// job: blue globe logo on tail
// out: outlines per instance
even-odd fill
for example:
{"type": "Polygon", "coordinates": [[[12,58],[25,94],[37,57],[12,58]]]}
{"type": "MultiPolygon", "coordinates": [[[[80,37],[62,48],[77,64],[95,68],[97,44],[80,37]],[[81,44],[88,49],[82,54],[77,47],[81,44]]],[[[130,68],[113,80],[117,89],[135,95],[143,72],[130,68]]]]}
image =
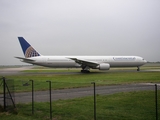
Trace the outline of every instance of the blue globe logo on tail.
{"type": "Polygon", "coordinates": [[[34,49],[31,45],[30,48],[29,46],[25,52],[25,56],[26,58],[33,57],[40,56],[38,52],[37,53],[35,49],[34,51],[34,49]]]}
{"type": "Polygon", "coordinates": [[[41,55],[27,42],[23,37],[18,37],[20,43],[25,57],[26,58],[34,57],[39,56],[41,55]]]}

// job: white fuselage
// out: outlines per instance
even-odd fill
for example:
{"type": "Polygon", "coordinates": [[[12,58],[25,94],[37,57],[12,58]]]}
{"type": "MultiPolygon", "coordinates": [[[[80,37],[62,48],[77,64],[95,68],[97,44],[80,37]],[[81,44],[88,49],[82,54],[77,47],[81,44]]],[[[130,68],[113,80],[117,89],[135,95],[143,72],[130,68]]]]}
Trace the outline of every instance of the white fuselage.
{"type": "Polygon", "coordinates": [[[24,62],[37,65],[48,67],[59,68],[76,68],[80,67],[82,68],[81,72],[84,73],[88,73],[90,68],[95,69],[104,70],[108,70],[112,67],[136,67],[138,68],[137,71],[139,71],[139,68],[141,66],[148,62],[141,57],[137,56],[44,56],[37,52],[23,37],[18,37],[22,50],[24,54],[25,58],[19,57],[15,57],[17,58],[24,62]]]}
{"type": "MultiPolygon", "coordinates": [[[[32,60],[34,61],[27,61],[23,60],[21,61],[37,65],[49,67],[60,68],[76,68],[81,67],[81,64],[76,62],[69,58],[76,58],[81,60],[85,60],[91,62],[100,64],[105,63],[109,64],[111,68],[112,67],[138,67],[144,65],[147,61],[142,58],[143,57],[135,56],[39,56],[35,57],[27,58],[32,60]]],[[[96,69],[96,67],[94,68],[93,66],[93,69],[96,69]]]]}

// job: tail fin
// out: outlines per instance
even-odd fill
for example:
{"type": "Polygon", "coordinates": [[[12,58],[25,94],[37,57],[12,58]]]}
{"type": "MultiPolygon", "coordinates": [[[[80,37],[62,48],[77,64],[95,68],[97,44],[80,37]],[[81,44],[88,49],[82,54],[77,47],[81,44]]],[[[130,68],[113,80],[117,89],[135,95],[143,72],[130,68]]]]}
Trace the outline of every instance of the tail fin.
{"type": "Polygon", "coordinates": [[[40,55],[28,42],[22,37],[18,37],[20,44],[24,54],[25,58],[35,57],[36,56],[40,56],[40,55]]]}

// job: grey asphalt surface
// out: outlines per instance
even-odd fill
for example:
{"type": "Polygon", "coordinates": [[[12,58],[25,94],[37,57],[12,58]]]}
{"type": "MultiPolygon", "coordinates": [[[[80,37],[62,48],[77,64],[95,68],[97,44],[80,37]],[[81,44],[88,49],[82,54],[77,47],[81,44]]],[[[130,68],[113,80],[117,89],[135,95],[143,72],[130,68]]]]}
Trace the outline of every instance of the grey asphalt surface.
{"type": "MultiPolygon", "coordinates": [[[[0,68],[0,76],[14,75],[21,74],[35,74],[34,72],[26,73],[20,71],[22,71],[31,69],[35,67],[36,66],[21,66],[19,67],[12,67],[4,68],[0,68]]],[[[60,75],[75,74],[85,74],[80,72],[81,71],[77,72],[72,72],[68,71],[70,72],[45,72],[35,73],[38,74],[47,74],[60,75]]],[[[136,68],[132,70],[125,69],[127,70],[120,71],[119,69],[116,70],[115,68],[114,71],[107,71],[108,72],[131,72],[136,71],[136,68]]],[[[160,69],[149,69],[147,70],[141,70],[138,72],[143,72],[156,71],[160,71],[160,69]]],[[[91,74],[107,72],[105,71],[100,71],[102,72],[92,72],[88,74],[91,74]]]]}
{"type": "Polygon", "coordinates": [[[1,68],[0,71],[0,76],[12,75],[21,74],[21,71],[31,69],[35,66],[22,66],[20,67],[15,67],[1,68]]]}

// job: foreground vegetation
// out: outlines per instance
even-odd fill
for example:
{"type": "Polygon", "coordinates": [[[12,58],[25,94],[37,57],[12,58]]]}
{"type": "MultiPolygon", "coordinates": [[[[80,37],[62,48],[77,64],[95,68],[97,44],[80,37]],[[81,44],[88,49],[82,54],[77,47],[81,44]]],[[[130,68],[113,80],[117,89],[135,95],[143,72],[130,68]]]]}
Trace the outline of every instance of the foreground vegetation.
{"type": "MultiPolygon", "coordinates": [[[[144,91],[142,92],[136,92],[120,93],[112,95],[102,96],[104,95],[97,95],[97,120],[151,120],[155,119],[155,113],[154,92],[152,91],[144,91]]],[[[93,97],[87,97],[83,98],[80,98],[68,100],[62,100],[54,101],[52,104],[52,112],[53,120],[93,120],[93,97]]],[[[32,115],[31,108],[31,104],[19,104],[17,105],[17,109],[15,109],[13,113],[5,113],[7,112],[0,113],[0,118],[3,120],[31,120],[29,119],[36,120],[47,120],[50,118],[49,113],[49,103],[37,103],[36,102],[35,107],[34,115],[32,115]]],[[[160,91],[159,90],[158,95],[159,97],[160,95],[160,91]]],[[[159,118],[160,116],[160,108],[159,110],[159,118]]],[[[160,97],[158,99],[158,101],[160,101],[160,97]]],[[[160,103],[157,104],[160,106],[160,103]]]]}

